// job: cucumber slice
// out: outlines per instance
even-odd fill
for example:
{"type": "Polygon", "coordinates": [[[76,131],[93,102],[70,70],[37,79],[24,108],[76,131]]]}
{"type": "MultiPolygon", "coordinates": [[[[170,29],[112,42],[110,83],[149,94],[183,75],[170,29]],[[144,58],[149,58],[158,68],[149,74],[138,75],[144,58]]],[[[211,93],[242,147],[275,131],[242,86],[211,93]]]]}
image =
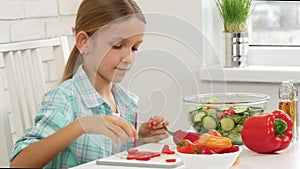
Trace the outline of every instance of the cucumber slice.
{"type": "Polygon", "coordinates": [[[236,123],[239,124],[243,125],[246,120],[249,116],[245,115],[243,116],[238,117],[240,118],[236,118],[236,123]]]}
{"type": "Polygon", "coordinates": [[[203,127],[207,130],[213,129],[217,129],[218,125],[218,123],[216,119],[214,119],[216,118],[210,115],[207,115],[203,117],[202,118],[201,122],[203,127]]]}
{"type": "Polygon", "coordinates": [[[230,108],[232,107],[230,106],[218,106],[217,109],[221,111],[224,111],[229,109],[230,108]]]}
{"type": "Polygon", "coordinates": [[[198,109],[194,110],[193,110],[189,112],[189,117],[188,115],[189,120],[193,122],[193,120],[194,116],[198,113],[198,109]]]}
{"type": "Polygon", "coordinates": [[[201,122],[201,119],[207,114],[205,112],[201,111],[197,112],[193,117],[193,122],[201,122]]]}
{"type": "Polygon", "coordinates": [[[239,107],[234,107],[235,112],[238,113],[243,113],[247,111],[249,107],[247,106],[237,106],[239,107]]]}
{"type": "Polygon", "coordinates": [[[227,116],[223,117],[220,121],[221,129],[225,131],[226,132],[228,132],[234,129],[236,125],[235,121],[232,117],[227,116]]]}
{"type": "Polygon", "coordinates": [[[209,97],[207,100],[206,98],[206,103],[217,103],[221,101],[221,100],[216,97],[213,96],[209,97]]]}
{"type": "Polygon", "coordinates": [[[240,129],[235,128],[235,129],[231,131],[227,137],[232,141],[232,144],[237,145],[241,145],[243,144],[242,140],[241,135],[238,131],[240,129]]]}
{"type": "Polygon", "coordinates": [[[260,113],[262,113],[264,111],[263,107],[249,107],[249,110],[251,114],[260,113]]]}
{"type": "Polygon", "coordinates": [[[203,127],[201,122],[197,122],[193,124],[193,127],[198,133],[202,133],[203,131],[203,127]]]}
{"type": "Polygon", "coordinates": [[[206,110],[207,115],[210,115],[215,116],[217,112],[216,111],[215,109],[210,109],[206,110]]]}

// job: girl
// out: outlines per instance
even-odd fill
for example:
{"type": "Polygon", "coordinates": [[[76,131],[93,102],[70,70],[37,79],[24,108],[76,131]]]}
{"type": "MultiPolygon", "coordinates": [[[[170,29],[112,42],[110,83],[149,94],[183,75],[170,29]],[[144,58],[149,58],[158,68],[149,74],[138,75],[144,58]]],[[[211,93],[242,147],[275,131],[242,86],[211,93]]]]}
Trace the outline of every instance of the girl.
{"type": "Polygon", "coordinates": [[[24,136],[17,141],[11,156],[11,167],[50,168],[69,168],[84,163],[111,155],[117,152],[124,151],[138,145],[151,142],[157,142],[168,137],[162,127],[162,123],[169,123],[157,115],[146,123],[141,124],[138,133],[136,132],[137,122],[137,97],[122,87],[117,83],[122,81],[126,73],[130,68],[133,62],[135,53],[142,42],[145,25],[145,19],[141,11],[134,1],[130,0],[83,0],[78,10],[75,27],[76,39],[76,44],[70,55],[61,84],[53,90],[46,93],[39,111],[35,120],[36,125],[25,132],[24,136]]]}

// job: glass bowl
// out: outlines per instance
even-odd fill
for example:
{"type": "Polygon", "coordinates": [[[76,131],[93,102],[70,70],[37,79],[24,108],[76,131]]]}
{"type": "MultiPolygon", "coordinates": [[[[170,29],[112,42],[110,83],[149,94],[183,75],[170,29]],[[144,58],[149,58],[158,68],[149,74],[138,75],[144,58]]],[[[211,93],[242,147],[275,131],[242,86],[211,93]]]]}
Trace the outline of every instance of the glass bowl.
{"type": "Polygon", "coordinates": [[[183,101],[185,105],[187,112],[188,119],[193,129],[198,133],[202,134],[207,132],[211,129],[215,129],[223,136],[231,139],[232,143],[238,145],[242,144],[241,132],[244,122],[248,117],[263,113],[270,98],[271,97],[265,94],[253,93],[208,93],[206,94],[200,94],[188,96],[184,97],[183,101]]]}

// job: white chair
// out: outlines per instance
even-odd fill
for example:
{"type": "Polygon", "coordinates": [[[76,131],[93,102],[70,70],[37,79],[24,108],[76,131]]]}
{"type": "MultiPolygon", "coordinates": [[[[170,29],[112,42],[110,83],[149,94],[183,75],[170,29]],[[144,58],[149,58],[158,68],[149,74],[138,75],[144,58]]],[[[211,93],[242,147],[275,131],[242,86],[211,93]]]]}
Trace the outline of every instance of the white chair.
{"type": "Polygon", "coordinates": [[[49,51],[46,53],[52,53],[56,68],[55,72],[62,74],[64,66],[69,55],[69,50],[68,41],[66,36],[56,38],[31,41],[6,44],[0,44],[0,121],[0,167],[6,167],[9,165],[8,158],[12,150],[14,142],[23,135],[23,133],[26,129],[34,124],[34,118],[39,108],[39,105],[44,94],[50,87],[46,85],[45,78],[45,70],[43,66],[48,64],[43,63],[43,50],[49,51]]]}

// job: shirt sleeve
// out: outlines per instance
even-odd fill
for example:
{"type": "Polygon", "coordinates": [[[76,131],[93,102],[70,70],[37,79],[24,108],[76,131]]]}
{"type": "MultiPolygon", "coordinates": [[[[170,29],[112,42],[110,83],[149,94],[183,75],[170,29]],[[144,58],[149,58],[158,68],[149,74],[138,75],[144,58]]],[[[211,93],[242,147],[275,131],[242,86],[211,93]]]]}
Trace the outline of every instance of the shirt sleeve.
{"type": "Polygon", "coordinates": [[[71,107],[66,96],[60,92],[55,91],[51,91],[44,95],[40,110],[37,115],[35,119],[35,126],[30,128],[25,131],[23,136],[18,140],[17,140],[14,148],[11,154],[10,158],[10,162],[24,149],[28,146],[43,139],[43,138],[47,137],[68,124],[75,119],[74,118],[71,107]]]}

